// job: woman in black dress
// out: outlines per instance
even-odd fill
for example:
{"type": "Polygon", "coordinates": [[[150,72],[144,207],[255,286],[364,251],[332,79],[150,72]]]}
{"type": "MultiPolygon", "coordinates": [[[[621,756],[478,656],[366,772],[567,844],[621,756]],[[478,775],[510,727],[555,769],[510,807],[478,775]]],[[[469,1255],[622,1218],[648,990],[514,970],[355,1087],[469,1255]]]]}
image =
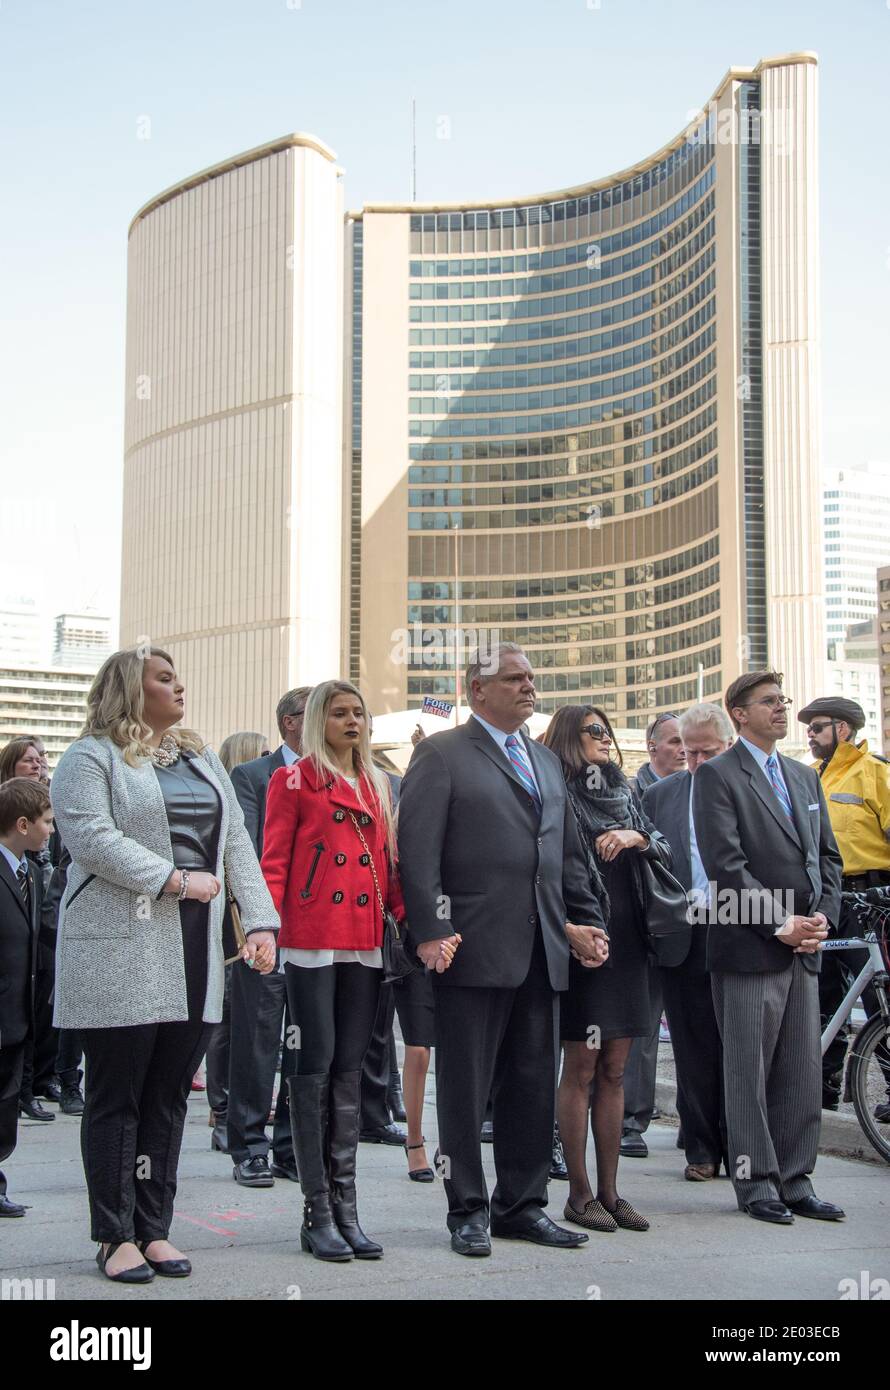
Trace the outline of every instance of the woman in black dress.
{"type": "Polygon", "coordinates": [[[555,712],[543,741],[560,759],[582,839],[588,849],[591,879],[601,898],[610,939],[610,958],[602,970],[586,970],[571,959],[569,992],[561,996],[561,1036],[565,1056],[558,1094],[558,1121],[569,1174],[569,1195],[564,1212],[566,1219],[592,1230],[613,1231],[620,1227],[644,1232],[650,1225],[617,1191],[617,1171],[624,1106],[623,1073],[632,1039],[649,1034],[648,952],[644,893],[638,860],[641,853],[671,865],[668,842],[640,812],[621,769],[623,760],[606,713],[593,706],[566,706],[555,712]],[[597,1191],[594,1197],[586,1169],[587,1121],[589,1109],[596,1155],[597,1191]]]}

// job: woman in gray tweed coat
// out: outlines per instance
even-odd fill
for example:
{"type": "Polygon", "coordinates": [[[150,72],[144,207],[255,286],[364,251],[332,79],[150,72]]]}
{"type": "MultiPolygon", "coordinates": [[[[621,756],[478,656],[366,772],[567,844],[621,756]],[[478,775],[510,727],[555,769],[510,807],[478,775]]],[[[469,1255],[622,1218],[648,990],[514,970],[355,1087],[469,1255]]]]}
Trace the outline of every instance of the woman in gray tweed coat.
{"type": "Polygon", "coordinates": [[[156,1273],[178,1278],[191,1272],[191,1264],[168,1240],[190,1082],[221,1012],[224,978],[222,927],[225,881],[238,902],[247,939],[241,956],[263,974],[274,968],[278,920],[229,778],[216,755],[193,733],[175,729],[184,716],[183,687],[166,652],[137,648],[109,656],[92,683],[84,731],[61,758],[52,782],[53,810],[72,860],[59,921],[54,1025],[79,1031],[86,1060],[86,1098],[81,1141],[97,1260],[106,1277],[129,1283],[149,1282],[156,1273]]]}

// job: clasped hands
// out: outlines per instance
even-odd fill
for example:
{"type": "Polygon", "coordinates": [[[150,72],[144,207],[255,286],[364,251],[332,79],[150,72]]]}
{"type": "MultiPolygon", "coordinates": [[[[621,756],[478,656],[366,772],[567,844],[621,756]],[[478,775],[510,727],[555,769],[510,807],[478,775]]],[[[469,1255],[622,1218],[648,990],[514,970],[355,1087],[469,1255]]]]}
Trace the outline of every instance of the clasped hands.
{"type": "Polygon", "coordinates": [[[818,952],[822,941],[828,936],[828,923],[824,913],[818,912],[811,916],[795,915],[787,918],[780,933],[777,933],[778,939],[793,948],[794,953],[812,954],[818,952]]]}
{"type": "Polygon", "coordinates": [[[607,960],[609,952],[609,942],[607,934],[603,929],[592,926],[582,926],[566,922],[565,928],[572,956],[585,968],[598,968],[607,960]]]}
{"type": "Polygon", "coordinates": [[[441,974],[449,968],[462,938],[460,934],[454,934],[447,937],[435,939],[421,943],[416,948],[416,953],[418,957],[424,964],[427,970],[441,974]]]}

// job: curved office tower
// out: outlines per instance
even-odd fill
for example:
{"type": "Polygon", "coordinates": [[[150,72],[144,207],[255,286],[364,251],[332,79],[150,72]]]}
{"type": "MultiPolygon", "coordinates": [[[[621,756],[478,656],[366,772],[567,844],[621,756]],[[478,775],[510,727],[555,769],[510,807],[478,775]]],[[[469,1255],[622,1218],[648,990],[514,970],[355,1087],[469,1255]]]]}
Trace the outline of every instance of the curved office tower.
{"type": "Polygon", "coordinates": [[[345,457],[351,491],[350,670],[377,709],[417,706],[424,695],[454,696],[454,648],[495,635],[522,643],[533,662],[543,710],[583,699],[603,705],[617,724],[640,727],[657,712],[715,697],[740,671],[772,663],[786,673],[786,688],[799,700],[821,685],[823,652],[819,526],[816,58],[798,53],[729,72],[700,118],[663,149],[624,172],[567,190],[494,203],[415,206],[370,205],[347,218],[349,349],[345,457]]]}
{"type": "Polygon", "coordinates": [[[333,152],[312,136],[291,135],[198,173],[149,201],[132,221],[129,243],[121,642],[146,638],[170,648],[187,683],[187,720],[215,742],[237,729],[260,729],[273,736],[272,713],[282,691],[340,673],[344,661],[341,606],[343,529],[342,419],[343,212],[341,178],[333,152]]]}

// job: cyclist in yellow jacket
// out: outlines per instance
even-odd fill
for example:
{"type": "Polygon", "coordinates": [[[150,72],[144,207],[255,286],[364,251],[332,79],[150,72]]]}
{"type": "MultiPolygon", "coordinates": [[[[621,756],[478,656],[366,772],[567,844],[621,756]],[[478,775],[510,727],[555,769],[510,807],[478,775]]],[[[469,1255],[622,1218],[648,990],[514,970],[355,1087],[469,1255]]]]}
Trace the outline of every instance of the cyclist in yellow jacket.
{"type": "MultiPolygon", "coordinates": [[[[870,752],[866,741],[855,742],[865,723],[865,714],[858,702],[839,696],[818,698],[799,711],[798,719],[806,725],[809,747],[819,772],[831,823],[843,861],[843,891],[860,892],[870,887],[890,884],[890,765],[886,759],[870,752]]],[[[848,971],[861,969],[865,952],[825,952],[819,977],[820,1008],[823,1026],[840,1004],[852,978],[848,971]]],[[[823,1108],[837,1110],[841,1091],[848,1030],[840,1031],[823,1058],[823,1108]]],[[[869,1014],[878,1007],[870,987],[863,1000],[869,1014]]],[[[890,1121],[890,1105],[879,1107],[890,1121]]],[[[842,917],[839,934],[847,935],[842,917]]]]}

